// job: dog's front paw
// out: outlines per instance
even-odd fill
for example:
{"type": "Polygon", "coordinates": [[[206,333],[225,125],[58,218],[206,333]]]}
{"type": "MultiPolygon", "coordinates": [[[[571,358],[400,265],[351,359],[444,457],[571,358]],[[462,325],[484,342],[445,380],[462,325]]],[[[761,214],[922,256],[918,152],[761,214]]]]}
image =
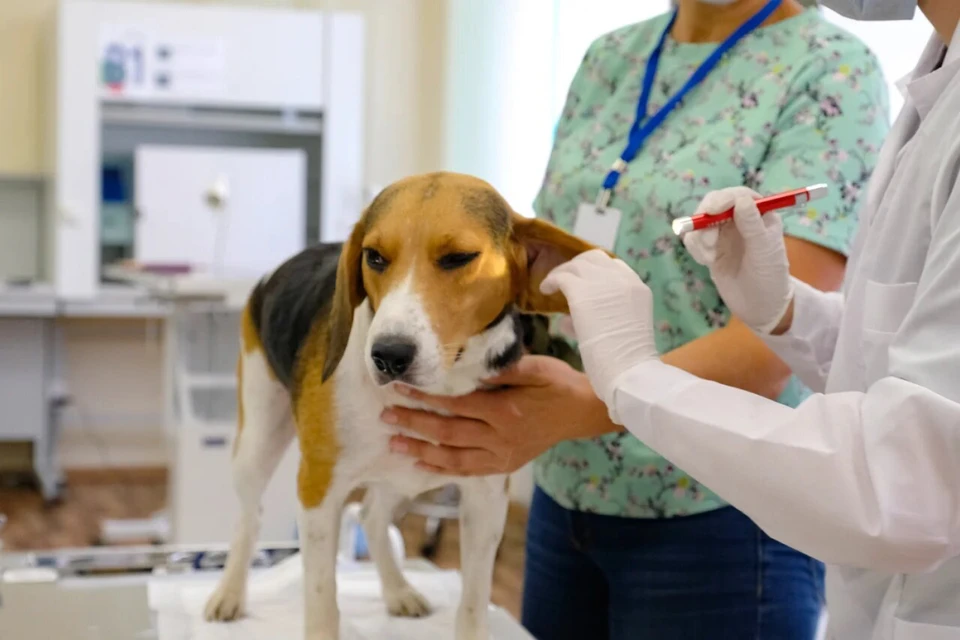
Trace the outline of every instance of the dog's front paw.
{"type": "Polygon", "coordinates": [[[425,598],[409,584],[401,588],[385,592],[384,596],[389,613],[394,616],[405,617],[421,617],[429,614],[431,609],[429,604],[425,598]]]}
{"type": "Polygon", "coordinates": [[[242,617],[244,613],[244,604],[245,596],[243,588],[221,583],[210,597],[205,607],[204,616],[207,621],[230,621],[242,617]]]}

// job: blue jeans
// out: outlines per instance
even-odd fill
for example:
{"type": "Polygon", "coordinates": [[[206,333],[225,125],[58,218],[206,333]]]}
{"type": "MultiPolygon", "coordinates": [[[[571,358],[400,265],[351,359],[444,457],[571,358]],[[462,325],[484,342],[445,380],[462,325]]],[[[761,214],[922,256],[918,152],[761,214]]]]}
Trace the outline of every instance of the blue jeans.
{"type": "Polygon", "coordinates": [[[533,500],[527,534],[522,623],[537,640],[681,640],[690,639],[777,640],[813,640],[823,602],[824,565],[768,537],[747,517],[730,506],[698,515],[665,519],[639,519],[605,516],[566,510],[538,488],[533,500]]]}

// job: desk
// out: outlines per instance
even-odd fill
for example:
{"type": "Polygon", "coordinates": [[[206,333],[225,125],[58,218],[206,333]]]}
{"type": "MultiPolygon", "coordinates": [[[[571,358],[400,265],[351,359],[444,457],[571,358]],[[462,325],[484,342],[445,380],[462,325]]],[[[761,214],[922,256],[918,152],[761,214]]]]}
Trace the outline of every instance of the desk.
{"type": "Polygon", "coordinates": [[[124,284],[108,284],[101,285],[95,297],[81,300],[63,299],[57,301],[57,316],[65,318],[125,318],[148,319],[164,319],[170,315],[171,309],[169,305],[153,296],[145,288],[124,284]]]}
{"type": "Polygon", "coordinates": [[[62,337],[57,318],[166,318],[170,313],[170,306],[145,291],[125,285],[104,285],[96,298],[81,301],[59,300],[50,286],[42,284],[15,286],[0,284],[0,442],[28,442],[32,445],[33,467],[39,481],[44,499],[52,500],[59,496],[63,475],[59,463],[56,444],[59,431],[58,409],[69,399],[63,375],[62,337]]]}
{"type": "MultiPolygon", "coordinates": [[[[0,286],[0,442],[29,442],[32,446],[32,465],[46,500],[58,498],[63,479],[56,446],[59,429],[59,409],[70,401],[63,371],[67,365],[58,320],[80,318],[132,318],[162,321],[165,329],[164,376],[164,426],[173,452],[170,497],[172,504],[184,508],[172,510],[173,521],[191,525],[199,533],[175,535],[176,540],[200,541],[213,527],[218,537],[229,538],[232,521],[205,508],[210,501],[231,493],[227,436],[235,434],[236,386],[235,370],[239,313],[257,278],[243,277],[223,278],[201,273],[172,276],[153,275],[119,267],[106,269],[106,274],[119,283],[103,283],[93,299],[58,299],[51,287],[43,285],[0,286]],[[220,483],[210,488],[211,495],[198,494],[195,488],[205,484],[185,482],[178,471],[184,468],[195,473],[209,473],[210,452],[223,468],[216,476],[220,483]],[[189,431],[190,438],[177,438],[181,423],[209,428],[212,432],[189,431]],[[187,453],[188,464],[177,463],[187,453]],[[202,464],[191,464],[196,457],[202,464]]],[[[170,524],[161,517],[138,523],[105,523],[106,540],[126,537],[167,539],[170,524]]],[[[279,519],[293,527],[296,497],[286,491],[279,503],[291,503],[279,519]]]]}
{"type": "Polygon", "coordinates": [[[62,482],[62,474],[56,456],[57,423],[55,412],[57,397],[56,381],[58,368],[57,354],[59,337],[55,323],[58,303],[50,287],[40,286],[11,287],[0,284],[0,442],[28,442],[32,444],[33,466],[39,480],[44,498],[50,500],[57,496],[62,482]]]}

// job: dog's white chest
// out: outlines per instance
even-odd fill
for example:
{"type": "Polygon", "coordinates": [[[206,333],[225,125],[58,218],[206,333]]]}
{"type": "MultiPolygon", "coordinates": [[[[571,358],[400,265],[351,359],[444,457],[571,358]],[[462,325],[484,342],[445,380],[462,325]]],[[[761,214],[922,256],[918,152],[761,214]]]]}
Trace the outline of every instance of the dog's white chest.
{"type": "MultiPolygon", "coordinates": [[[[334,482],[355,486],[380,482],[389,485],[392,490],[407,497],[414,497],[425,492],[452,483],[461,485],[472,479],[432,473],[415,468],[416,460],[405,454],[392,453],[389,448],[391,437],[401,432],[397,427],[385,424],[381,419],[382,412],[389,406],[424,407],[399,394],[393,389],[375,384],[365,363],[365,344],[371,316],[368,306],[361,306],[357,310],[351,334],[344,356],[336,373],[336,403],[339,452],[334,482]]],[[[481,375],[477,373],[451,380],[451,387],[466,393],[475,388],[481,375]]],[[[498,481],[494,477],[481,480],[496,485],[498,481]]],[[[410,432],[411,437],[423,437],[410,432]]]]}
{"type": "MultiPolygon", "coordinates": [[[[338,390],[338,438],[342,451],[337,466],[338,475],[357,485],[376,482],[388,482],[394,490],[408,497],[412,497],[450,482],[451,478],[423,471],[416,468],[414,459],[407,455],[391,452],[389,446],[391,437],[401,432],[397,427],[383,423],[380,416],[389,403],[384,394],[373,389],[358,379],[355,384],[343,385],[338,390]]],[[[403,397],[397,396],[396,401],[401,402],[403,397]]]]}

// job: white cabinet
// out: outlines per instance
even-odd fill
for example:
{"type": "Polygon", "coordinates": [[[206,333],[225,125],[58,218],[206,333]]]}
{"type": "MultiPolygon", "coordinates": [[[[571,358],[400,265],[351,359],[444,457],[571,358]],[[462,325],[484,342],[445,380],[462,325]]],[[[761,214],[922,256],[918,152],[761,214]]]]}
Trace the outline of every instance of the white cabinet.
{"type": "Polygon", "coordinates": [[[76,12],[96,16],[97,29],[88,35],[94,39],[99,78],[98,93],[103,100],[114,102],[217,106],[264,108],[320,109],[324,105],[322,79],[325,59],[324,14],[314,11],[267,10],[257,8],[198,6],[173,3],[166,4],[82,2],[76,12]]]}
{"type": "Polygon", "coordinates": [[[368,200],[363,178],[364,32],[362,17],[348,13],[167,3],[61,0],[47,35],[48,71],[45,165],[48,172],[43,273],[61,299],[88,300],[100,294],[103,267],[122,258],[210,261],[213,256],[246,271],[267,270],[308,243],[342,241],[368,200]],[[196,191],[218,181],[207,169],[231,174],[227,215],[212,215],[197,204],[196,191]],[[128,224],[136,205],[143,206],[138,224],[128,224]],[[178,233],[185,223],[190,234],[178,233]]]}
{"type": "Polygon", "coordinates": [[[137,260],[146,263],[184,263],[206,267],[215,272],[264,274],[305,246],[305,213],[306,157],[303,151],[156,146],[145,145],[137,148],[134,162],[136,205],[134,254],[137,260]]]}

